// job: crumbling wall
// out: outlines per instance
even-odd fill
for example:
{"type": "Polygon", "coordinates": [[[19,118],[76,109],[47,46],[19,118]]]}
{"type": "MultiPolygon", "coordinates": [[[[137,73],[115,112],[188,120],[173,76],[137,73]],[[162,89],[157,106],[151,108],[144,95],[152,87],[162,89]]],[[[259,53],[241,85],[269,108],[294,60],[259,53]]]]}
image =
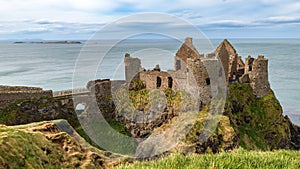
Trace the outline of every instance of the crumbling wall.
{"type": "Polygon", "coordinates": [[[228,76],[229,82],[233,82],[237,80],[238,79],[237,76],[238,55],[237,54],[235,55],[230,55],[229,62],[228,76]]]}
{"type": "Polygon", "coordinates": [[[97,99],[103,99],[111,95],[111,83],[110,79],[98,79],[94,81],[89,81],[87,84],[87,88],[90,92],[91,95],[95,95],[97,99]]]}
{"type": "Polygon", "coordinates": [[[130,54],[127,53],[125,56],[124,60],[125,66],[125,77],[127,82],[129,82],[133,80],[138,80],[139,78],[139,73],[141,69],[141,63],[140,59],[131,57],[130,54]]]}
{"type": "Polygon", "coordinates": [[[245,61],[245,74],[247,74],[252,71],[253,67],[254,58],[253,58],[250,56],[248,56],[245,61]]]}
{"type": "Polygon", "coordinates": [[[222,64],[225,76],[226,76],[226,80],[228,83],[229,77],[228,78],[229,71],[229,57],[230,57],[226,49],[226,47],[224,43],[221,43],[219,47],[217,49],[215,53],[216,53],[216,55],[220,60],[222,64]]]}
{"type": "Polygon", "coordinates": [[[248,56],[248,60],[253,60],[252,64],[252,68],[251,72],[248,68],[247,73],[248,71],[251,84],[250,82],[252,89],[253,87],[254,95],[257,97],[262,97],[272,92],[268,79],[268,60],[262,56],[258,56],[258,58],[257,59],[249,58],[248,56]]]}
{"type": "Polygon", "coordinates": [[[242,77],[245,72],[245,65],[240,55],[237,60],[237,79],[241,77],[242,77]]]}
{"type": "Polygon", "coordinates": [[[188,81],[192,81],[190,79],[195,79],[196,84],[192,84],[190,85],[195,85],[198,87],[199,95],[201,102],[205,104],[209,103],[209,102],[211,98],[211,86],[210,88],[211,81],[206,68],[203,63],[200,59],[187,59],[187,61],[188,69],[190,70],[188,75],[188,81]]]}
{"type": "Polygon", "coordinates": [[[219,89],[225,89],[222,91],[225,91],[227,84],[223,70],[222,65],[222,63],[216,58],[207,58],[202,60],[205,67],[208,73],[210,79],[211,95],[213,97],[217,96],[218,95],[220,91],[219,89]]]}
{"type": "Polygon", "coordinates": [[[229,83],[238,81],[238,66],[239,58],[237,53],[233,46],[231,45],[227,39],[225,39],[217,48],[215,52],[216,54],[220,59],[222,63],[226,77],[226,78],[229,83]]]}
{"type": "Polygon", "coordinates": [[[42,90],[41,88],[27,87],[9,86],[1,86],[0,95],[0,107],[5,107],[14,102],[18,100],[31,99],[38,99],[42,97],[53,97],[52,90],[42,90]]]}
{"type": "Polygon", "coordinates": [[[171,88],[176,88],[176,84],[174,80],[171,75],[167,72],[155,70],[147,70],[149,71],[144,71],[140,72],[140,80],[144,82],[147,90],[152,90],[158,88],[162,89],[171,88]]]}
{"type": "Polygon", "coordinates": [[[4,86],[0,85],[0,91],[34,91],[41,90],[39,91],[43,90],[43,89],[39,87],[35,87],[19,86],[4,86]]]}
{"type": "Polygon", "coordinates": [[[187,37],[182,45],[178,50],[175,56],[175,70],[181,70],[185,71],[187,62],[186,64],[188,58],[195,59],[200,58],[200,54],[199,53],[195,47],[192,42],[192,38],[188,37],[187,37]]]}

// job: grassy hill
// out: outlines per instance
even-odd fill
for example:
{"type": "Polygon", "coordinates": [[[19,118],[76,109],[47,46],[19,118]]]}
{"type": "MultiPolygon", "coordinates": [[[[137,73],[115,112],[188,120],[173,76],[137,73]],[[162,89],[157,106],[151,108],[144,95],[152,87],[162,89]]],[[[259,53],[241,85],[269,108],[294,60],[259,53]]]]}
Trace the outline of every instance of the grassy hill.
{"type": "MultiPolygon", "coordinates": [[[[11,126],[0,125],[0,168],[67,168],[107,168],[107,158],[103,151],[97,149],[91,146],[82,138],[76,132],[65,120],[56,120],[51,122],[40,122],[23,125],[11,126]],[[63,132],[59,128],[64,127],[69,133],[63,132]]],[[[110,153],[110,159],[119,158],[110,153]]]]}

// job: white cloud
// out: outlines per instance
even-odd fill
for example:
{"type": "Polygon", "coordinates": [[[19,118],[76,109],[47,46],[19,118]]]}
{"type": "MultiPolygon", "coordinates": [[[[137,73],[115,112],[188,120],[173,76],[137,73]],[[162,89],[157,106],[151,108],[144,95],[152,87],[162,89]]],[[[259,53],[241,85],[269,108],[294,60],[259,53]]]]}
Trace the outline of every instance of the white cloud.
{"type": "Polygon", "coordinates": [[[115,2],[117,1],[105,0],[67,0],[69,6],[75,9],[82,10],[99,10],[103,11],[110,10],[114,9],[118,7],[118,3],[115,2]]]}
{"type": "Polygon", "coordinates": [[[285,1],[279,0],[262,0],[263,3],[268,4],[272,4],[277,3],[281,1],[283,2],[285,1]]]}
{"type": "Polygon", "coordinates": [[[274,17],[270,17],[265,20],[265,22],[276,24],[300,24],[300,16],[276,16],[274,17]]]}
{"type": "Polygon", "coordinates": [[[296,2],[294,3],[286,4],[282,5],[282,6],[281,10],[287,13],[298,12],[300,11],[300,2],[296,2]]]}

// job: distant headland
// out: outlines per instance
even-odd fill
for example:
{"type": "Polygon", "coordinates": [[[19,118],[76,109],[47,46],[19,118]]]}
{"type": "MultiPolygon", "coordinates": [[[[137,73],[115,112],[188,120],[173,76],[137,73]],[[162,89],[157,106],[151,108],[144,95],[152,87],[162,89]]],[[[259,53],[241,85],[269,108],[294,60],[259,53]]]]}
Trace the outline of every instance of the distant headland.
{"type": "Polygon", "coordinates": [[[21,41],[17,41],[13,43],[16,44],[28,43],[41,44],[81,44],[81,42],[79,41],[45,41],[31,42],[21,41]]]}

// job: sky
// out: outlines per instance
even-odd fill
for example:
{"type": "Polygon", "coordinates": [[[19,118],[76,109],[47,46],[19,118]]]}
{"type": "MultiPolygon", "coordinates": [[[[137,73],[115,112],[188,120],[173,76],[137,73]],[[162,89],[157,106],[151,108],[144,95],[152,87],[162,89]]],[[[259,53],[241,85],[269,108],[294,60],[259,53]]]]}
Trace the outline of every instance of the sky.
{"type": "MultiPolygon", "coordinates": [[[[146,12],[153,12],[164,13],[178,17],[194,25],[205,34],[208,38],[300,38],[300,33],[299,29],[300,23],[300,0],[0,0],[0,40],[30,39],[59,40],[84,40],[88,39],[96,32],[108,24],[126,16],[146,12]]],[[[160,21],[166,29],[181,29],[168,22],[160,21]]],[[[139,22],[138,28],[143,28],[143,23],[139,22]]]]}

